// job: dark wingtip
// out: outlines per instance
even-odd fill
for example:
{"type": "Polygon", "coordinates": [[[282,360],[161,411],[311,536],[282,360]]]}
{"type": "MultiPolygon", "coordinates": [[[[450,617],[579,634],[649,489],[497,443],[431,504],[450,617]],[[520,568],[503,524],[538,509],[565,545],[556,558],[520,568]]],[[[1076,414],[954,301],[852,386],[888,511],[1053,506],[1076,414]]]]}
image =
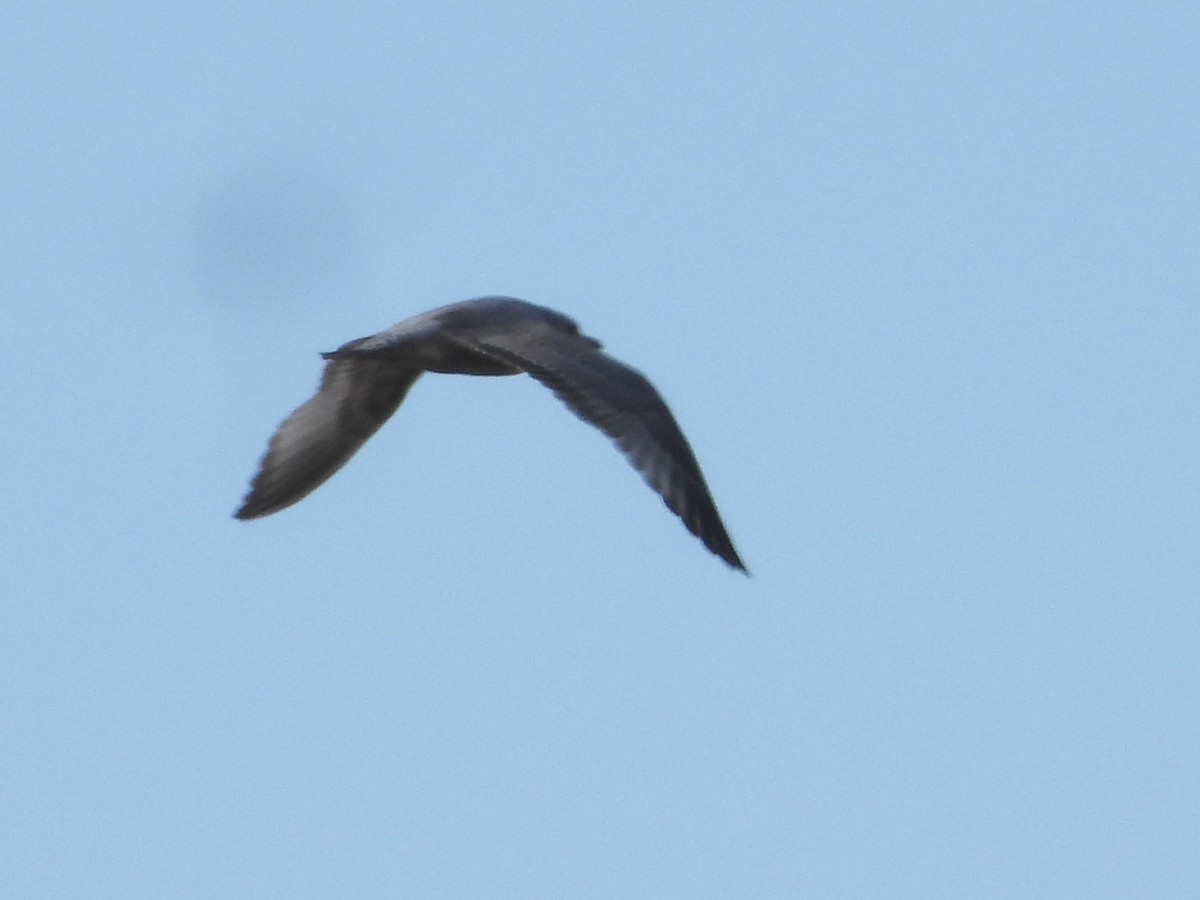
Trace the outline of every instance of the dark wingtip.
{"type": "Polygon", "coordinates": [[[241,505],[233,514],[233,518],[243,521],[247,521],[268,515],[276,510],[270,501],[262,496],[256,491],[254,485],[243,499],[241,505]]]}
{"type": "Polygon", "coordinates": [[[706,546],[712,552],[716,555],[732,569],[739,571],[748,577],[752,577],[750,572],[743,562],[730,541],[726,539],[721,546],[710,546],[707,540],[704,541],[706,546]]]}
{"type": "Polygon", "coordinates": [[[701,480],[696,491],[697,506],[689,510],[685,509],[680,505],[673,505],[670,499],[663,497],[664,502],[682,521],[687,529],[700,540],[706,549],[732,568],[751,578],[751,574],[740,557],[722,521],[706,485],[701,480]]]}

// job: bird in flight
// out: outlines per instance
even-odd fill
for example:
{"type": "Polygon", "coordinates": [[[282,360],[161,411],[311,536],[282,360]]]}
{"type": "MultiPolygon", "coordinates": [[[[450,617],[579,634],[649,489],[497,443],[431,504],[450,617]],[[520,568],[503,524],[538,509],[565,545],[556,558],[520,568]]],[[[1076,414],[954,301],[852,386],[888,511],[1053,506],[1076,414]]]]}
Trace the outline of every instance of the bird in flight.
{"type": "Polygon", "coordinates": [[[683,523],[713,553],[734,569],[746,572],[718,512],[693,451],[659,393],[642,374],[604,353],[599,342],[580,333],[575,322],[559,312],[516,299],[493,296],[451,304],[411,317],[375,335],[349,342],[322,356],[327,360],[317,393],[282,422],[272,438],[236,518],[246,520],[273,514],[299,501],[331,477],[396,410],[413,384],[424,372],[494,376],[528,374],[546,386],[580,418],[604,432],[683,523]]]}

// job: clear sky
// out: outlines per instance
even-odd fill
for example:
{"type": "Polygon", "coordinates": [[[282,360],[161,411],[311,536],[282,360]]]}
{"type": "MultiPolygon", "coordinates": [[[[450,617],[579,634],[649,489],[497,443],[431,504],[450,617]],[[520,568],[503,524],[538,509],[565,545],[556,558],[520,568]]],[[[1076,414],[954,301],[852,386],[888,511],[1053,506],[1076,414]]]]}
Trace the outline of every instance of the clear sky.
{"type": "Polygon", "coordinates": [[[0,866],[7,896],[26,898],[393,897],[1200,897],[1200,303],[1200,5],[1120,3],[33,3],[14,0],[0,12],[0,413],[0,866]],[[486,293],[507,293],[561,309],[656,382],[688,434],[752,579],[730,571],[692,539],[599,433],[579,423],[533,380],[428,377],[353,463],[302,504],[261,522],[231,519],[274,426],[316,387],[321,352],[433,306],[486,293]]]}

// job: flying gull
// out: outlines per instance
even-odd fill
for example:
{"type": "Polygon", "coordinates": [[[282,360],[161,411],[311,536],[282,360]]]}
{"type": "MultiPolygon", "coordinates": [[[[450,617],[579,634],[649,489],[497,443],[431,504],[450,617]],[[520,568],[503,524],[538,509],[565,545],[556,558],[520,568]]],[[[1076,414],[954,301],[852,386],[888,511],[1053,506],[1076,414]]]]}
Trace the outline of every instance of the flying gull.
{"type": "Polygon", "coordinates": [[[494,376],[528,374],[552,390],[578,417],[604,432],[683,523],[712,552],[734,569],[746,571],[722,522],[694,454],[663,399],[646,377],[601,351],[601,343],[580,333],[575,321],[556,311],[508,297],[486,297],[445,306],[411,317],[375,335],[351,341],[323,356],[327,361],[317,393],[282,422],[272,438],[236,519],[251,519],[273,514],[299,501],[331,477],[396,410],[413,384],[424,372],[494,376]]]}

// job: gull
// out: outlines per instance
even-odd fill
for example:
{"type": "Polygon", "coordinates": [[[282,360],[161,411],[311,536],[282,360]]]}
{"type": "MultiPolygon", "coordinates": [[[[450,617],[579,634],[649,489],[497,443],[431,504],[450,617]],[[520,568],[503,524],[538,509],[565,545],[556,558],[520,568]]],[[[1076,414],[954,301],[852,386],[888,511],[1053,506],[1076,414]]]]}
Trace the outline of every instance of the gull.
{"type": "Polygon", "coordinates": [[[372,336],[353,340],[322,356],[327,360],[317,393],[283,421],[274,434],[236,518],[246,520],[274,514],[296,503],[329,479],[397,409],[412,386],[425,372],[487,376],[528,374],[551,390],[572,412],[607,435],[649,485],[707,549],[733,568],[747,573],[721,519],[693,451],[659,393],[644,375],[603,352],[599,341],[581,334],[576,323],[561,312],[513,298],[492,296],[452,304],[416,315],[372,336]]]}

